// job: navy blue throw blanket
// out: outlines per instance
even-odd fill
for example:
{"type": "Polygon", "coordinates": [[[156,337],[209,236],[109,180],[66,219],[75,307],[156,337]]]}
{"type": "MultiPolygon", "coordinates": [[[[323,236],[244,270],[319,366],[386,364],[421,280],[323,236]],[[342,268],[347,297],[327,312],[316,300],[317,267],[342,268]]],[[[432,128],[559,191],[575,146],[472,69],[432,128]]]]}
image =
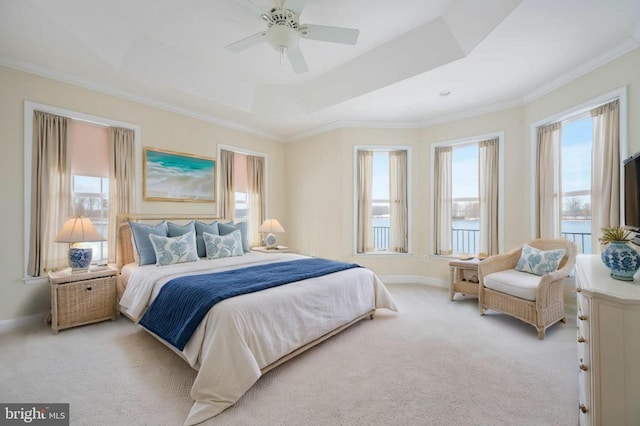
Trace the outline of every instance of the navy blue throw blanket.
{"type": "Polygon", "coordinates": [[[340,271],[358,267],[360,265],[333,261],[319,258],[311,258],[254,266],[228,271],[180,277],[171,280],[164,285],[139,323],[177,348],[182,350],[193,333],[210,308],[224,299],[306,279],[318,277],[340,271]]]}

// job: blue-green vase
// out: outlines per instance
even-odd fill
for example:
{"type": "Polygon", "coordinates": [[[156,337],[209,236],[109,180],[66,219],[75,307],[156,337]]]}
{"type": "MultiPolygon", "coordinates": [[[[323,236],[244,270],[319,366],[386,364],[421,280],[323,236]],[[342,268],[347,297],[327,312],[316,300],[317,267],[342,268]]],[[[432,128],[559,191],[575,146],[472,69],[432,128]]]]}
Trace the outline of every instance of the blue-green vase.
{"type": "Polygon", "coordinates": [[[625,242],[609,242],[606,246],[601,255],[601,258],[604,263],[610,270],[610,276],[615,279],[629,281],[633,281],[635,273],[640,269],[640,256],[635,249],[630,246],[625,242]]]}

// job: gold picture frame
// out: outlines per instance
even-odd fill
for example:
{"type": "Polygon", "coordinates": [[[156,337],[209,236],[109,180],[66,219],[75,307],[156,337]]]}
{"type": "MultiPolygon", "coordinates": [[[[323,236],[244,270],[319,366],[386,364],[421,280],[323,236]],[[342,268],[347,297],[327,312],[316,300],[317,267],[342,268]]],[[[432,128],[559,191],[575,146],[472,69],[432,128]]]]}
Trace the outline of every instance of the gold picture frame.
{"type": "Polygon", "coordinates": [[[145,201],[186,202],[193,202],[216,203],[216,160],[212,158],[185,153],[147,147],[143,147],[143,197],[145,201]]]}

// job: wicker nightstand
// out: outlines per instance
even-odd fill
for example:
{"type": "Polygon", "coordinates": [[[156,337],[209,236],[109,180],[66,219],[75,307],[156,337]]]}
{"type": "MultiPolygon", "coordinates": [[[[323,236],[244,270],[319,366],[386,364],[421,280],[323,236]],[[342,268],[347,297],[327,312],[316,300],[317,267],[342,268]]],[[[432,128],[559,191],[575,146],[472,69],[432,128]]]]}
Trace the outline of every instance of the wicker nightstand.
{"type": "Polygon", "coordinates": [[[51,289],[52,320],[51,324],[53,332],[57,334],[59,330],[63,329],[110,319],[117,320],[117,309],[116,270],[110,267],[101,270],[73,273],[69,270],[60,271],[49,274],[51,289]]]}
{"type": "Polygon", "coordinates": [[[452,260],[449,262],[450,272],[450,300],[453,301],[455,293],[469,294],[478,295],[479,292],[478,285],[479,287],[478,266],[481,259],[476,258],[468,260],[452,260]]]}

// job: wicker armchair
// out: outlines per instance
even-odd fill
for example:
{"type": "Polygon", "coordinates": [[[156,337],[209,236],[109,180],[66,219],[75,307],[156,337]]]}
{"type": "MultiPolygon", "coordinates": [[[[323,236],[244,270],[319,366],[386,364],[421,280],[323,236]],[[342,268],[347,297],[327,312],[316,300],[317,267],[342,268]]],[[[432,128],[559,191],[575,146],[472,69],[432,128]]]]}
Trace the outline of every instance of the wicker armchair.
{"type": "MultiPolygon", "coordinates": [[[[536,285],[537,276],[523,272],[513,270],[513,274],[525,274],[521,277],[534,285],[529,290],[531,300],[485,287],[485,280],[490,274],[502,271],[512,270],[518,262],[522,251],[522,246],[507,253],[491,256],[479,263],[479,304],[480,314],[484,315],[485,309],[491,309],[508,314],[536,327],[539,339],[544,339],[545,329],[559,321],[566,322],[564,306],[564,297],[562,280],[569,275],[575,263],[577,252],[576,246],[573,242],[562,239],[538,239],[529,243],[530,246],[544,251],[563,248],[566,252],[556,271],[542,275],[536,285]]],[[[520,296],[519,292],[513,292],[520,296]]]]}

